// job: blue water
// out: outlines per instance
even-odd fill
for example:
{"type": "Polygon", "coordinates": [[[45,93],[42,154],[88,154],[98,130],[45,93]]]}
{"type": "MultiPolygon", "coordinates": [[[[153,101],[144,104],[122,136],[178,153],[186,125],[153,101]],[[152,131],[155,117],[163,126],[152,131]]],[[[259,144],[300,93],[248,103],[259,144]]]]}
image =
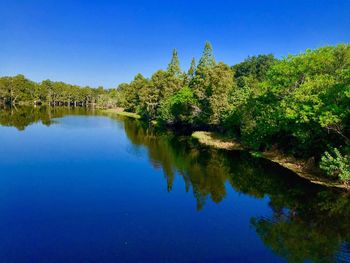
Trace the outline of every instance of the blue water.
{"type": "MultiPolygon", "coordinates": [[[[201,188],[202,174],[198,173],[186,191],[185,175],[192,177],[191,171],[200,169],[201,162],[193,162],[190,167],[182,169],[180,165],[186,161],[197,146],[191,146],[191,150],[172,166],[174,177],[169,191],[169,178],[164,171],[165,163],[154,158],[158,151],[170,152],[169,148],[150,147],[145,143],[135,143],[128,136],[125,125],[128,121],[128,131],[134,124],[129,120],[117,120],[101,116],[67,116],[57,119],[48,127],[39,122],[29,125],[23,132],[13,127],[0,126],[0,262],[283,262],[291,259],[266,244],[252,224],[252,218],[274,218],[274,213],[269,194],[255,194],[233,187],[228,179],[223,180],[222,185],[218,186],[224,193],[224,197],[215,200],[216,190],[208,190],[208,194],[200,197],[205,200],[199,208],[196,192],[202,193],[212,186],[208,182],[201,188]]],[[[198,155],[204,154],[207,161],[212,159],[210,150],[199,148],[198,155]]],[[[154,140],[169,140],[167,135],[154,138],[154,140]]],[[[216,173],[209,173],[202,176],[213,176],[214,185],[216,173]]],[[[280,173],[279,168],[272,167],[272,173],[280,173]]],[[[299,183],[292,182],[288,187],[298,187],[299,183]]],[[[260,169],[253,166],[253,174],[260,169]]],[[[218,168],[213,164],[213,171],[218,168]]]]}

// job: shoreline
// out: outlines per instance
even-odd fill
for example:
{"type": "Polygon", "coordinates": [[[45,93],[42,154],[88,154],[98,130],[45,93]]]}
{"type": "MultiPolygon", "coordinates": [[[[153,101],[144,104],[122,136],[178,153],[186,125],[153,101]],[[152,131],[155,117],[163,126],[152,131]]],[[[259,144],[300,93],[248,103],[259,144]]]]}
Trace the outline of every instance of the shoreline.
{"type": "Polygon", "coordinates": [[[285,155],[277,151],[269,151],[261,152],[249,150],[240,143],[231,138],[224,137],[224,136],[213,132],[201,131],[196,131],[192,133],[191,137],[197,140],[201,144],[218,149],[222,149],[230,151],[245,151],[249,152],[253,156],[259,158],[263,158],[275,163],[293,172],[297,175],[313,183],[329,187],[333,187],[342,189],[349,190],[345,185],[338,182],[333,181],[325,177],[319,177],[322,176],[315,166],[311,164],[304,160],[299,160],[291,156],[285,155]]]}
{"type": "MultiPolygon", "coordinates": [[[[297,159],[291,156],[288,156],[280,152],[271,150],[262,152],[250,150],[239,142],[231,138],[226,137],[218,133],[206,131],[195,131],[189,136],[195,139],[201,144],[218,149],[221,149],[231,151],[244,151],[248,152],[253,156],[257,158],[263,158],[275,163],[293,172],[297,175],[307,180],[312,183],[328,187],[332,187],[340,189],[349,190],[344,184],[334,181],[323,176],[322,175],[318,168],[304,160],[297,159]]],[[[132,118],[135,119],[140,120],[141,116],[135,113],[127,112],[120,108],[115,109],[106,109],[102,110],[102,113],[108,116],[113,116],[113,115],[132,118]]]]}

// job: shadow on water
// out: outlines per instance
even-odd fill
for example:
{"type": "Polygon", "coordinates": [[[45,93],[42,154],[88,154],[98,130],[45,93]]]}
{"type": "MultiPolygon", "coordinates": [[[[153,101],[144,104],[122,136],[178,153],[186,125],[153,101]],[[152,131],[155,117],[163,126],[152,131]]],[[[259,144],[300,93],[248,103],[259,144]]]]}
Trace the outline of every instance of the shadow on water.
{"type": "Polygon", "coordinates": [[[187,192],[192,190],[197,202],[197,209],[202,210],[208,198],[217,204],[226,197],[226,190],[227,184],[238,192],[260,199],[268,197],[272,214],[271,218],[259,217],[251,217],[251,225],[263,242],[277,254],[292,262],[301,262],[305,260],[310,260],[316,262],[349,262],[350,220],[350,197],[349,193],[312,184],[281,167],[264,159],[255,158],[244,152],[231,152],[203,147],[187,136],[175,135],[174,133],[157,131],[141,122],[125,119],[124,124],[126,135],[134,145],[141,145],[147,148],[150,161],[154,166],[163,168],[168,190],[171,191],[175,177],[180,175],[185,183],[187,192]]]}
{"type": "MultiPolygon", "coordinates": [[[[251,217],[250,222],[251,226],[266,246],[287,260],[293,262],[301,262],[308,260],[315,262],[350,262],[350,197],[348,192],[327,188],[309,183],[285,169],[264,159],[255,158],[244,152],[231,152],[203,147],[189,137],[165,131],[158,131],[145,123],[125,118],[123,122],[126,135],[135,147],[146,147],[149,160],[154,167],[162,169],[167,183],[167,190],[171,193],[174,181],[177,176],[181,177],[185,184],[185,190],[193,193],[197,203],[197,210],[205,209],[205,203],[209,200],[219,204],[227,195],[227,187],[231,187],[237,192],[259,199],[268,198],[270,207],[272,212],[270,217],[251,217]]],[[[94,115],[98,112],[83,108],[14,108],[0,111],[0,124],[6,126],[13,126],[22,131],[30,124],[41,121],[45,126],[53,123],[52,119],[66,115],[94,115]]]]}

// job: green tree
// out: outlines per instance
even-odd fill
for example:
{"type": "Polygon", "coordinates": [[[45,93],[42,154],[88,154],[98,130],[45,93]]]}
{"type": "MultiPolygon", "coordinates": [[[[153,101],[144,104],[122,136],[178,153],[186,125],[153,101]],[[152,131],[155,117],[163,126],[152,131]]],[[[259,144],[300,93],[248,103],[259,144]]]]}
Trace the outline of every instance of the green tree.
{"type": "Polygon", "coordinates": [[[172,57],[171,61],[168,65],[167,71],[170,75],[179,76],[181,73],[180,64],[178,56],[177,51],[175,48],[172,53],[172,57]]]}
{"type": "Polygon", "coordinates": [[[195,76],[196,68],[196,63],[195,58],[192,58],[190,67],[187,73],[188,77],[191,79],[195,76]]]}
{"type": "Polygon", "coordinates": [[[234,72],[234,76],[238,83],[239,85],[240,83],[240,79],[244,77],[251,77],[257,81],[258,82],[260,82],[266,79],[267,73],[269,70],[274,64],[277,61],[272,54],[267,54],[269,55],[261,55],[249,57],[242,62],[233,66],[232,68],[234,72]]]}
{"type": "Polygon", "coordinates": [[[156,119],[160,105],[165,89],[165,80],[168,76],[167,72],[163,71],[164,70],[160,70],[153,74],[148,84],[141,89],[139,94],[140,102],[140,114],[144,117],[148,119],[156,119]]]}
{"type": "Polygon", "coordinates": [[[200,74],[202,70],[206,70],[205,69],[214,67],[216,63],[215,58],[213,54],[213,51],[211,43],[207,41],[205,44],[202,56],[199,61],[197,69],[198,73],[200,74]]]}
{"type": "Polygon", "coordinates": [[[210,82],[210,75],[213,68],[216,64],[211,44],[206,41],[202,56],[199,61],[197,68],[196,68],[194,77],[190,80],[189,87],[192,89],[197,101],[198,101],[201,112],[197,121],[198,123],[203,124],[207,124],[209,120],[210,114],[210,107],[208,99],[209,96],[211,83],[210,82]]]}
{"type": "Polygon", "coordinates": [[[168,124],[177,124],[184,125],[193,124],[195,119],[198,108],[197,106],[197,102],[191,89],[187,87],[183,87],[179,92],[167,99],[162,105],[160,111],[159,117],[161,122],[164,122],[168,124]]]}

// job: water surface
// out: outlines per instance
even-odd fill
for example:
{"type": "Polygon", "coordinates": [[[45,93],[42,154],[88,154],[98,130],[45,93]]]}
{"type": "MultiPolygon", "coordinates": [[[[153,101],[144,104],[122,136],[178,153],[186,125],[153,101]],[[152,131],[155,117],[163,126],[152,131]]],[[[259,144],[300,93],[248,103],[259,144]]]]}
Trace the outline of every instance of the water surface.
{"type": "Polygon", "coordinates": [[[349,262],[350,218],[350,199],[348,193],[311,184],[280,167],[262,159],[254,158],[243,152],[229,152],[207,148],[199,145],[189,137],[167,132],[156,131],[144,123],[128,119],[112,119],[87,109],[43,108],[18,108],[0,111],[0,262],[286,262],[301,262],[305,261],[322,262],[349,262]]]}

